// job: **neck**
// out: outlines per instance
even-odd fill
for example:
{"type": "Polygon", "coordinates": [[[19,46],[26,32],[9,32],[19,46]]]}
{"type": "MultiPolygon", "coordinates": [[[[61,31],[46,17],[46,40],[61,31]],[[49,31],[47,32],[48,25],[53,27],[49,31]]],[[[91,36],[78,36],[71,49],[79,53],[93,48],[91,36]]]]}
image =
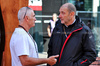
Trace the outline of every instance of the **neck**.
{"type": "Polygon", "coordinates": [[[27,32],[29,31],[28,26],[22,25],[24,24],[19,24],[19,27],[22,28],[27,32]]]}
{"type": "Polygon", "coordinates": [[[56,22],[56,19],[52,20],[55,22],[56,22]]]}
{"type": "Polygon", "coordinates": [[[75,19],[75,18],[71,20],[64,25],[68,26],[72,24],[73,24],[73,23],[75,19]]]}

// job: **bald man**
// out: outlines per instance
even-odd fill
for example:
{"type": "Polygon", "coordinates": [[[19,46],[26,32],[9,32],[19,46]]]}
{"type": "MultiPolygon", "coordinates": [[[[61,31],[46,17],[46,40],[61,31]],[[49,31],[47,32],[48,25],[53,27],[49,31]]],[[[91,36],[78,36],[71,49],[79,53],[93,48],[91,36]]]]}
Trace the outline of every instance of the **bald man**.
{"type": "Polygon", "coordinates": [[[30,28],[35,26],[35,22],[36,20],[34,11],[30,8],[28,7],[24,7],[20,9],[18,13],[18,16],[19,24],[18,28],[15,28],[15,30],[13,34],[12,35],[10,42],[10,46],[12,61],[12,66],[38,66],[40,64],[47,63],[51,65],[54,65],[55,64],[57,60],[55,58],[59,56],[59,55],[48,57],[50,58],[38,58],[38,50],[37,45],[33,38],[32,37],[29,33],[29,30],[30,28]]]}
{"type": "MultiPolygon", "coordinates": [[[[95,48],[94,38],[92,33],[90,29],[84,24],[78,16],[75,16],[76,12],[76,9],[74,5],[70,3],[66,3],[64,4],[60,7],[59,12],[60,12],[59,17],[61,21],[62,22],[56,25],[51,37],[50,40],[48,47],[49,48],[48,51],[48,57],[52,56],[53,55],[59,54],[59,58],[56,60],[58,60],[56,64],[52,66],[89,66],[94,60],[95,62],[96,57],[96,53],[95,48]]],[[[49,66],[49,64],[47,65],[49,66]]]]}

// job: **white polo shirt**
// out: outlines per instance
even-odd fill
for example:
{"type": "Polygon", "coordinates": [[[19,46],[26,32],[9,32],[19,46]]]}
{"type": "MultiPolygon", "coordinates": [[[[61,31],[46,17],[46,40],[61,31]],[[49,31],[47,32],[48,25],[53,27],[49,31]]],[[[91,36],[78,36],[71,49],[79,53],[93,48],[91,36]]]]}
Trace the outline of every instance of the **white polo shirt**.
{"type": "Polygon", "coordinates": [[[26,31],[22,28],[16,28],[13,34],[12,35],[10,42],[10,48],[12,59],[12,66],[22,66],[21,62],[20,61],[19,56],[24,55],[28,55],[29,57],[38,58],[38,50],[36,42],[32,40],[32,36],[31,38],[26,31]]]}

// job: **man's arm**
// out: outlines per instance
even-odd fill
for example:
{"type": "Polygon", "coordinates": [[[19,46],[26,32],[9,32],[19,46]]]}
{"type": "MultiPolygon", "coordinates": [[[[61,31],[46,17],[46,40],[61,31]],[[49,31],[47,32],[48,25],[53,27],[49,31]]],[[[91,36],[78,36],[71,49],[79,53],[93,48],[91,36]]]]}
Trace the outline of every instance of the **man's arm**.
{"type": "Polygon", "coordinates": [[[48,57],[50,58],[35,58],[29,57],[26,55],[22,55],[20,56],[19,57],[19,58],[23,66],[32,65],[37,65],[45,63],[52,65],[54,65],[55,64],[57,60],[54,58],[57,58],[59,55],[48,57]]]}
{"type": "Polygon", "coordinates": [[[84,35],[82,43],[83,47],[83,55],[81,59],[80,59],[76,62],[73,64],[78,64],[78,66],[87,66],[92,63],[92,62],[96,60],[96,53],[95,46],[94,37],[91,31],[88,32],[84,35]]]}
{"type": "Polygon", "coordinates": [[[49,24],[47,28],[48,36],[51,37],[50,26],[49,24]]]}

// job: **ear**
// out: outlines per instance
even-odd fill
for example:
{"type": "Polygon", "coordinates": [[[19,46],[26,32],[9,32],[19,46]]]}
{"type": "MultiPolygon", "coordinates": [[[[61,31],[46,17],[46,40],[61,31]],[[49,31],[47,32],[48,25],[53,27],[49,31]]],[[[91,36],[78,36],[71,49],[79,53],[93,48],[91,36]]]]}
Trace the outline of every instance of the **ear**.
{"type": "Polygon", "coordinates": [[[25,18],[25,21],[28,21],[28,16],[25,16],[24,20],[25,18]]]}
{"type": "Polygon", "coordinates": [[[69,14],[72,16],[76,15],[75,14],[75,12],[73,11],[69,14]]]}

